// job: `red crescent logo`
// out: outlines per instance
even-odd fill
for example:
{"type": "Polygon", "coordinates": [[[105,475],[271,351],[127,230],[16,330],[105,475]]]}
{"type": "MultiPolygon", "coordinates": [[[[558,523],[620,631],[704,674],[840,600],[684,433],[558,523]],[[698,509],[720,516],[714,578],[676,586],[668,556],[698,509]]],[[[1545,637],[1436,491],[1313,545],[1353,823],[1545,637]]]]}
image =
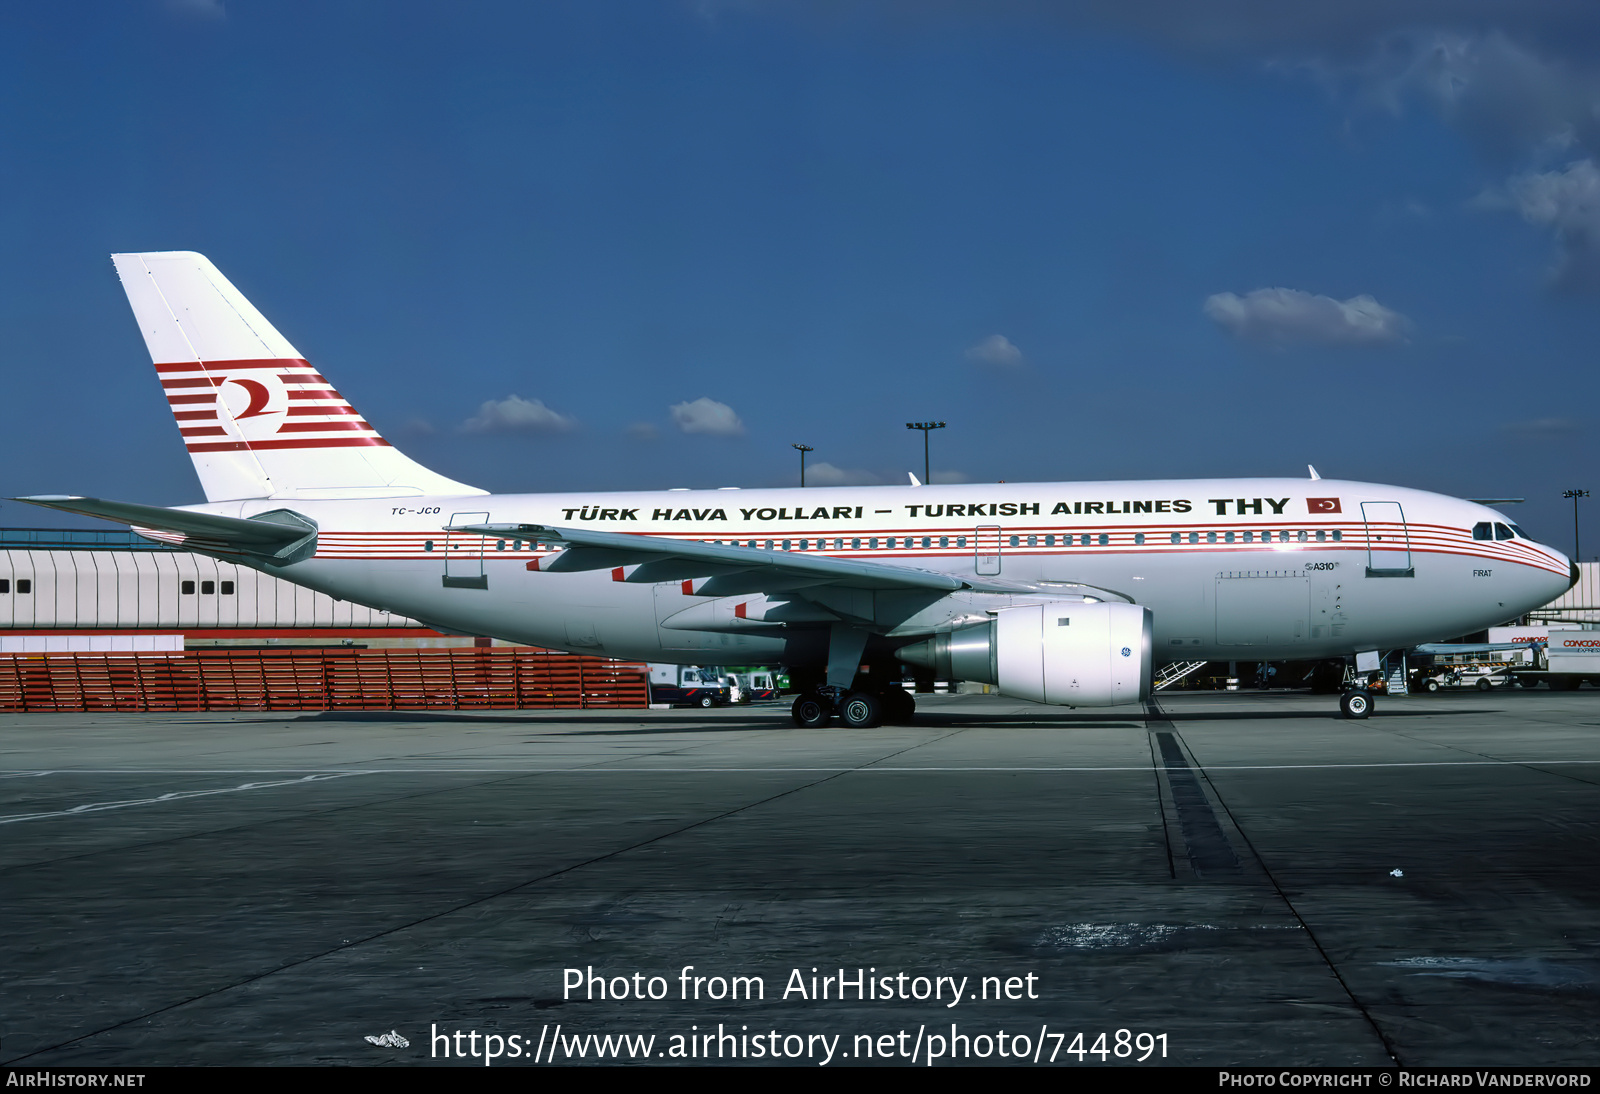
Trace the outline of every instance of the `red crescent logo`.
{"type": "Polygon", "coordinates": [[[228,382],[236,384],[246,389],[249,394],[250,402],[244,412],[233,416],[235,420],[257,416],[266,412],[265,408],[270,398],[270,392],[264,384],[258,381],[247,379],[230,378],[228,382]]]}

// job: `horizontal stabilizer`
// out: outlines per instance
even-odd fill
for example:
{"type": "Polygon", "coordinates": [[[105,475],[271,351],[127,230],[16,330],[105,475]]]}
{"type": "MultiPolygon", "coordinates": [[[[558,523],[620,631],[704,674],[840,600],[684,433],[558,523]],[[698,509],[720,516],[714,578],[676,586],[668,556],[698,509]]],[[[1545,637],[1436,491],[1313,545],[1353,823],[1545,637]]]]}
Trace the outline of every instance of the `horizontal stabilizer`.
{"type": "Polygon", "coordinates": [[[282,566],[306,557],[315,552],[316,521],[289,510],[276,510],[247,519],[161,507],[76,496],[50,495],[9,499],[54,509],[127,524],[146,537],[212,555],[245,555],[282,566]]]}

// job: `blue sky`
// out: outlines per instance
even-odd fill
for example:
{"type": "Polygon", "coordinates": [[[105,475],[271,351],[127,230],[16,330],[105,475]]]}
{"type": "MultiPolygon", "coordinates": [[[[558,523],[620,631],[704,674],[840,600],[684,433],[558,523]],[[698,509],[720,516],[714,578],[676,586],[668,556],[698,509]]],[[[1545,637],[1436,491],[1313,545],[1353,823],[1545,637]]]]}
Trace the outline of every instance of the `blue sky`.
{"type": "MultiPolygon", "coordinates": [[[[1553,0],[1393,0],[856,3],[702,2],[458,3],[135,0],[121,4],[13,6],[0,22],[0,333],[8,397],[0,402],[5,495],[62,491],[177,505],[201,498],[106,255],[116,250],[204,251],[393,442],[442,473],[499,491],[793,484],[801,441],[822,481],[899,482],[922,462],[915,418],[949,422],[933,440],[936,478],[969,481],[1304,473],[1382,481],[1470,496],[1528,496],[1513,512],[1534,534],[1570,546],[1566,487],[1595,488],[1594,351],[1600,331],[1600,9],[1553,0]]],[[[0,523],[51,524],[60,518],[6,503],[0,523]]],[[[1584,537],[1600,551],[1600,509],[1584,537]]]]}

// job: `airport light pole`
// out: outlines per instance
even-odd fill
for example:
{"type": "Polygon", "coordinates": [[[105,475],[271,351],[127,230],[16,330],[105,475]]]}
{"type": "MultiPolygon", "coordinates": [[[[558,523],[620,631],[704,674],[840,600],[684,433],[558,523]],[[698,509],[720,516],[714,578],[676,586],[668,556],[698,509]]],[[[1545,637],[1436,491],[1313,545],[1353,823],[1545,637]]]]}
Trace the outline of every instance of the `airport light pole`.
{"type": "Polygon", "coordinates": [[[800,485],[803,489],[805,485],[805,457],[808,452],[814,451],[814,447],[801,444],[792,444],[792,447],[799,451],[800,455],[800,485]]]}
{"type": "Polygon", "coordinates": [[[931,430],[946,427],[946,422],[940,421],[936,422],[926,422],[906,423],[907,429],[920,430],[924,432],[925,464],[924,484],[928,483],[931,479],[929,459],[929,446],[928,437],[931,430]]]}
{"type": "Polygon", "coordinates": [[[1570,489],[1563,493],[1563,497],[1572,499],[1574,514],[1574,539],[1575,549],[1573,558],[1575,562],[1581,562],[1581,551],[1579,534],[1578,511],[1578,499],[1589,496],[1590,491],[1570,489]]]}

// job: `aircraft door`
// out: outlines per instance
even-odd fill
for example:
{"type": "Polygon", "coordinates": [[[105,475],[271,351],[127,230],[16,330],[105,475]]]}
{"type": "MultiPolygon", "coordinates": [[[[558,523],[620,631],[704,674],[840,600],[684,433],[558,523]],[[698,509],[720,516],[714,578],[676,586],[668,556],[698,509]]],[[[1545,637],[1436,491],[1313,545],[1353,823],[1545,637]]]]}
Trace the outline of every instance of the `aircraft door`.
{"type": "Polygon", "coordinates": [[[487,523],[490,515],[486,512],[452,513],[445,541],[445,570],[442,584],[448,588],[487,589],[487,578],[484,570],[483,555],[486,539],[481,535],[459,532],[455,528],[487,523]]]}
{"type": "Polygon", "coordinates": [[[998,576],[1001,572],[1001,530],[999,526],[978,526],[975,530],[975,573],[980,576],[998,576]]]}
{"type": "Polygon", "coordinates": [[[1368,547],[1367,577],[1413,577],[1414,571],[1410,554],[1408,531],[1400,502],[1362,502],[1362,508],[1368,547]]]}

